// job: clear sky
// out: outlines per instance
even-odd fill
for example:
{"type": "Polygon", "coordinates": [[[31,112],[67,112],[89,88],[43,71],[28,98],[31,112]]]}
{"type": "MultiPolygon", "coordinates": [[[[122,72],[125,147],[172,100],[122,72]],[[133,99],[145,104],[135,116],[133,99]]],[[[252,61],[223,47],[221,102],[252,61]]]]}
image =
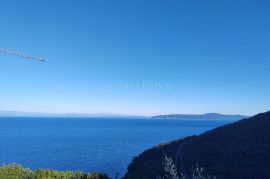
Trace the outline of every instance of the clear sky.
{"type": "Polygon", "coordinates": [[[197,113],[216,112],[230,114],[238,113],[249,115],[270,110],[270,18],[270,1],[228,0],[221,1],[215,0],[113,0],[46,0],[41,1],[33,0],[1,0],[0,5],[0,48],[13,49],[45,58],[45,64],[0,53],[0,110],[7,110],[31,111],[64,113],[68,112],[99,113],[116,113],[144,115],[175,113],[197,113]]]}

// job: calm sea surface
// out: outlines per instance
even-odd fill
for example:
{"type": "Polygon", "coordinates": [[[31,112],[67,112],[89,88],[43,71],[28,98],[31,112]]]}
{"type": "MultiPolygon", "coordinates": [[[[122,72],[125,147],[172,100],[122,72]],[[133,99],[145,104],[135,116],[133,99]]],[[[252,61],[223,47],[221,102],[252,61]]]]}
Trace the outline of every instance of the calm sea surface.
{"type": "Polygon", "coordinates": [[[0,120],[0,164],[17,163],[32,169],[44,168],[62,170],[98,171],[106,173],[110,176],[114,176],[115,172],[119,172],[121,176],[125,173],[128,165],[134,156],[136,156],[145,150],[158,144],[163,143],[190,135],[199,134],[207,130],[229,123],[229,121],[214,121],[178,120],[139,118],[2,118],[0,120]]]}

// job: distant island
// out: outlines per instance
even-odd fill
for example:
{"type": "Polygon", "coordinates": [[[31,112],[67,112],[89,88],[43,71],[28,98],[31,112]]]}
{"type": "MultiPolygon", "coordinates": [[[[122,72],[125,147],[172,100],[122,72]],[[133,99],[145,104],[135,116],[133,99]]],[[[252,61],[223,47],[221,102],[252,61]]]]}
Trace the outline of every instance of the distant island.
{"type": "Polygon", "coordinates": [[[189,120],[193,119],[202,120],[240,120],[246,118],[248,118],[248,116],[238,115],[230,115],[215,113],[207,113],[205,114],[195,114],[197,115],[191,114],[178,114],[162,115],[154,116],[151,118],[175,119],[189,120]]]}

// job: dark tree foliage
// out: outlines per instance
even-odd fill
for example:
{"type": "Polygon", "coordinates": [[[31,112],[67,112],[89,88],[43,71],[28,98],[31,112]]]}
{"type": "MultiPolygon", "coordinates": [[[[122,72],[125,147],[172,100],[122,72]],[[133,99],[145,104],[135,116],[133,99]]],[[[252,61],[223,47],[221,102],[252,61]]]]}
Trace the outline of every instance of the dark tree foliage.
{"type": "Polygon", "coordinates": [[[144,152],[137,157],[134,158],[132,163],[130,164],[128,168],[128,172],[125,176],[124,179],[155,179],[159,176],[163,176],[164,174],[164,168],[163,159],[165,154],[169,157],[174,159],[175,154],[177,150],[178,146],[182,141],[183,140],[178,140],[180,141],[175,141],[170,143],[157,146],[144,152]]]}
{"type": "Polygon", "coordinates": [[[266,112],[247,119],[242,120],[238,122],[220,127],[186,141],[179,148],[177,154],[178,166],[182,171],[189,172],[189,166],[194,163],[198,163],[205,168],[207,173],[215,175],[219,179],[237,179],[241,178],[250,179],[269,179],[270,177],[270,112],[266,112]]]}

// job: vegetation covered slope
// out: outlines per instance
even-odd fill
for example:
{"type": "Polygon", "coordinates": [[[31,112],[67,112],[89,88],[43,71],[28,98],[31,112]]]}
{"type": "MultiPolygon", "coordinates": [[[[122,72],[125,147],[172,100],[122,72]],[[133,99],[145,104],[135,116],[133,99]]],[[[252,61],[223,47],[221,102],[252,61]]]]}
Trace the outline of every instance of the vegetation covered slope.
{"type": "Polygon", "coordinates": [[[176,161],[179,173],[183,173],[185,176],[189,176],[193,165],[198,164],[205,168],[205,173],[217,177],[217,179],[239,179],[243,178],[248,179],[269,179],[270,177],[270,112],[268,112],[221,127],[215,129],[198,136],[189,137],[182,140],[176,141],[163,146],[158,147],[148,150],[133,160],[129,167],[126,178],[139,178],[142,176],[146,179],[153,179],[164,172],[164,168],[162,163],[162,159],[165,154],[177,160],[176,161]]]}
{"type": "Polygon", "coordinates": [[[178,140],[170,143],[160,145],[144,152],[137,157],[134,158],[132,162],[129,166],[128,168],[128,172],[124,178],[125,179],[140,179],[157,178],[157,176],[163,176],[164,174],[164,168],[163,161],[164,155],[174,159],[175,154],[179,145],[183,142],[182,140],[178,140]]]}
{"type": "Polygon", "coordinates": [[[217,176],[218,179],[237,179],[242,178],[249,179],[269,179],[270,177],[270,112],[266,112],[255,116],[232,124],[226,125],[210,131],[186,141],[179,147],[177,154],[178,165],[181,170],[185,172],[189,172],[189,168],[193,163],[198,163],[205,168],[207,173],[217,176]]]}
{"type": "Polygon", "coordinates": [[[17,164],[12,164],[0,167],[0,179],[109,179],[106,175],[97,173],[85,173],[81,172],[65,171],[47,170],[41,169],[34,171],[29,170],[31,169],[26,169],[17,164]]]}

